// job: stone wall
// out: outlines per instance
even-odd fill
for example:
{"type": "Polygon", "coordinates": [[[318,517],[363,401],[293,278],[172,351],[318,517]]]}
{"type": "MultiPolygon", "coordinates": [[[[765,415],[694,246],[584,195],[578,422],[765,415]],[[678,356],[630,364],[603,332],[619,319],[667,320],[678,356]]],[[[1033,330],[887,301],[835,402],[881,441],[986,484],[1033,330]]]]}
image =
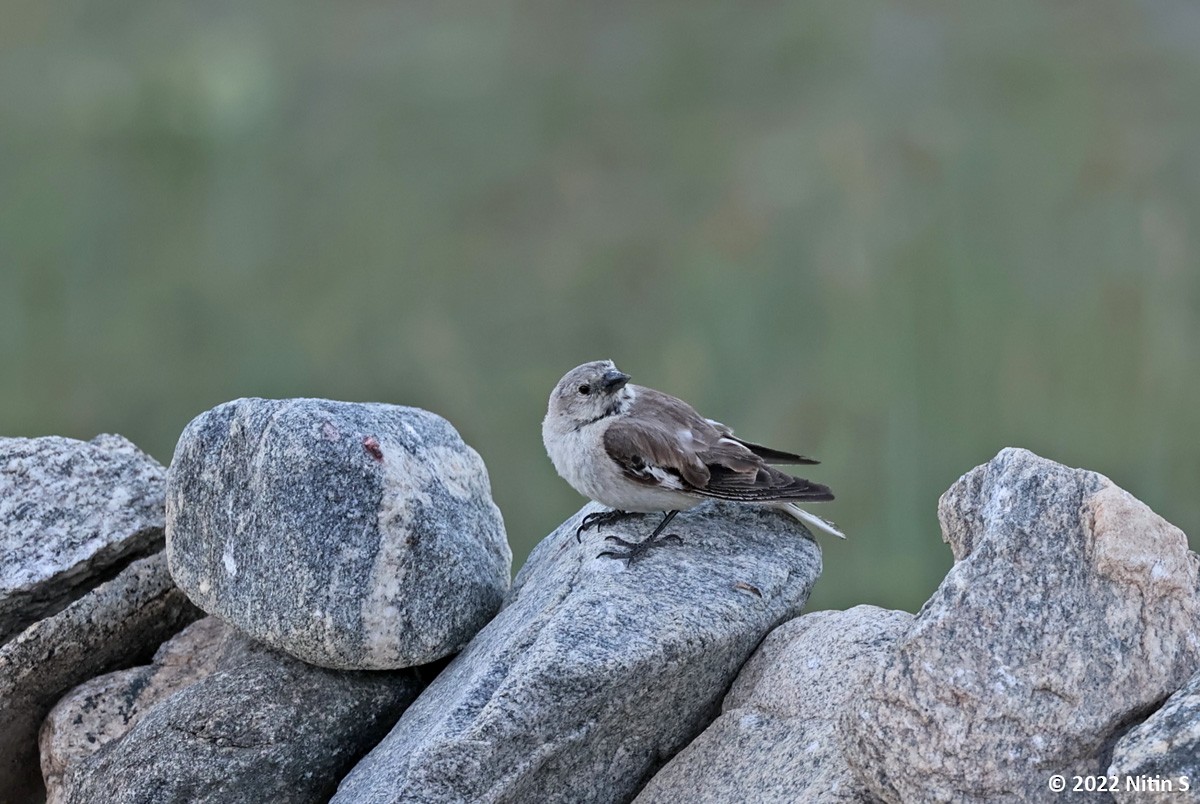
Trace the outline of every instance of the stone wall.
{"type": "Polygon", "coordinates": [[[313,400],[238,400],[203,414],[185,430],[168,471],[121,438],[0,440],[0,759],[3,802],[341,802],[763,802],[1187,801],[1200,778],[1200,563],[1182,533],[1106,478],[1010,448],[962,477],[939,501],[939,518],[956,565],[917,614],[872,608],[803,613],[821,568],[821,549],[801,524],[777,511],[712,502],[675,518],[671,542],[629,561],[608,555],[613,537],[636,542],[655,528],[658,514],[580,529],[591,503],[542,541],[509,588],[511,556],[483,463],[444,419],[417,409],[313,400]]]}

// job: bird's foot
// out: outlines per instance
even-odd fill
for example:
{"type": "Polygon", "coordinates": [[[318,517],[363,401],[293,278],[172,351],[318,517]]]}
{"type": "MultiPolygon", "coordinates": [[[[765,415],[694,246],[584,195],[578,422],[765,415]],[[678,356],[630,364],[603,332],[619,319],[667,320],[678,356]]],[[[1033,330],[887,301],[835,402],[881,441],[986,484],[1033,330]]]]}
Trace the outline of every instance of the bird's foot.
{"type": "Polygon", "coordinates": [[[594,525],[598,529],[604,525],[608,525],[626,518],[637,515],[627,512],[615,509],[608,511],[594,512],[585,516],[582,521],[576,532],[576,536],[577,542],[581,542],[581,534],[589,529],[594,525]]]}
{"type": "Polygon", "coordinates": [[[625,560],[628,566],[643,556],[651,549],[671,543],[682,543],[682,539],[677,534],[664,534],[660,536],[653,536],[640,542],[631,542],[616,536],[608,536],[605,540],[616,544],[620,549],[606,550],[598,554],[597,558],[606,557],[625,560]]]}
{"type": "Polygon", "coordinates": [[[650,549],[672,542],[681,544],[682,540],[677,534],[663,534],[664,530],[677,514],[677,510],[666,512],[662,520],[649,537],[640,542],[631,542],[615,536],[606,537],[606,541],[610,541],[619,546],[622,550],[606,550],[597,555],[598,558],[607,556],[611,558],[626,560],[628,566],[643,555],[650,549]]]}

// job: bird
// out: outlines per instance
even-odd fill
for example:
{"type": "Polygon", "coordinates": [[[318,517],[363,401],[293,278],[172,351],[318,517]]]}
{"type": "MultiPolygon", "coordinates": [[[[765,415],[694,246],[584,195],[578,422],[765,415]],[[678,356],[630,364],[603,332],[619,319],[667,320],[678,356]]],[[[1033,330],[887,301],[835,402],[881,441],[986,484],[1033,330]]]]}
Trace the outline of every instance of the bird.
{"type": "Polygon", "coordinates": [[[633,562],[649,549],[680,540],[677,535],[662,533],[677,514],[710,499],[773,507],[786,512],[806,526],[840,538],[846,537],[834,524],[798,507],[797,502],[831,501],[835,497],[827,486],[777,470],[769,464],[818,464],[811,458],[739,439],[727,425],[701,415],[685,401],[654,389],[630,383],[631,376],[619,370],[611,359],[583,363],[565,374],[551,392],[542,428],[544,446],[558,474],[580,494],[612,510],[589,513],[576,530],[577,541],[584,532],[634,515],[660,512],[665,515],[649,537],[638,543],[611,536],[606,538],[620,548],[598,554],[633,562]]]}

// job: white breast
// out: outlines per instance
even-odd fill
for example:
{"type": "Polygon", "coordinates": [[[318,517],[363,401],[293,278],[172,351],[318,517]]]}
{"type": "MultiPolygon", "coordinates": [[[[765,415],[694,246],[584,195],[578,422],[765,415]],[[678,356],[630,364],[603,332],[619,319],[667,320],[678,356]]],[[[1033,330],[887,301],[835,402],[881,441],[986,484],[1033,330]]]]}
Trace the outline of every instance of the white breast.
{"type": "MultiPolygon", "coordinates": [[[[587,497],[609,507],[630,512],[648,512],[689,509],[700,503],[702,498],[661,486],[652,486],[629,479],[607,455],[602,438],[608,423],[603,421],[565,432],[554,432],[543,424],[543,439],[550,458],[558,473],[577,491],[587,497]]],[[[672,476],[662,473],[662,481],[673,485],[678,481],[672,476]]]]}

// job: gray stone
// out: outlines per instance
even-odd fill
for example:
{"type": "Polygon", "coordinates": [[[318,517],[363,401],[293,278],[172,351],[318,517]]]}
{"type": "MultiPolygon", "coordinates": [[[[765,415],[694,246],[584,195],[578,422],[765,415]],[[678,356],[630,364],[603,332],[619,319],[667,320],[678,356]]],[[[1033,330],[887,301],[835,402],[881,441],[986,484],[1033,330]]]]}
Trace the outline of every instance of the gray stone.
{"type": "Polygon", "coordinates": [[[1119,778],[1118,792],[1115,797],[1122,804],[1182,804],[1186,802],[1200,802],[1200,672],[1180,690],[1170,697],[1162,707],[1141,724],[1124,735],[1115,746],[1108,774],[1119,778]]]}
{"type": "Polygon", "coordinates": [[[71,766],[63,777],[61,803],[70,804],[304,804],[328,801],[342,775],[385,734],[423,686],[420,669],[386,672],[338,671],[317,667],[261,645],[230,628],[213,672],[162,700],[145,713],[127,733],[71,766]]]}
{"type": "Polygon", "coordinates": [[[5,558],[0,564],[0,645],[37,620],[53,615],[94,586],[109,578],[132,558],[162,549],[165,469],[123,437],[115,435],[101,435],[88,442],[59,437],[28,438],[0,438],[0,554],[5,558]]]}
{"type": "Polygon", "coordinates": [[[157,703],[177,691],[211,674],[216,668],[222,647],[232,628],[214,617],[207,617],[193,623],[162,645],[154,655],[152,664],[113,672],[91,679],[73,690],[56,704],[42,725],[39,737],[42,774],[47,792],[47,804],[58,804],[62,799],[62,779],[67,771],[108,743],[123,736],[157,703]]]}
{"type": "Polygon", "coordinates": [[[346,777],[333,801],[345,804],[388,802],[592,802],[629,800],[651,775],[716,715],[720,700],[739,669],[769,629],[799,613],[820,570],[820,548],[790,516],[774,511],[711,503],[678,516],[670,530],[683,540],[653,550],[632,564],[599,555],[609,534],[639,542],[658,524],[659,515],[639,516],[585,534],[581,545],[574,536],[584,514],[603,510],[591,503],[537,546],[520,572],[503,608],[411,707],[384,741],[346,777]]]}
{"type": "Polygon", "coordinates": [[[387,669],[425,664],[459,650],[496,612],[508,587],[511,555],[482,460],[444,419],[423,410],[380,404],[361,404],[312,399],[279,400],[241,399],[216,407],[193,420],[182,433],[167,477],[167,550],[174,579],[197,605],[263,642],[310,663],[338,669],[387,669]]]}
{"type": "Polygon", "coordinates": [[[1189,552],[1185,535],[1102,475],[1057,464],[1022,450],[1008,449],[958,480],[941,498],[938,517],[957,562],[839,724],[847,757],[857,777],[870,792],[887,801],[1050,801],[1049,776],[1103,775],[1114,739],[1190,678],[1200,664],[1200,604],[1197,555],[1189,552]]]}
{"type": "Polygon", "coordinates": [[[0,788],[16,802],[36,796],[42,787],[38,759],[38,730],[47,713],[64,693],[96,675],[145,662],[163,641],[200,615],[170,579],[164,554],[159,553],[132,563],[116,577],[94,589],[54,616],[37,622],[0,649],[0,767],[0,788]]]}
{"type": "Polygon", "coordinates": [[[724,701],[722,715],[657,774],[635,800],[640,804],[776,802],[804,802],[808,804],[857,804],[870,801],[852,775],[836,733],[837,714],[852,704],[863,684],[914,618],[908,613],[860,605],[847,611],[820,611],[791,620],[772,631],[744,667],[724,701]]]}

